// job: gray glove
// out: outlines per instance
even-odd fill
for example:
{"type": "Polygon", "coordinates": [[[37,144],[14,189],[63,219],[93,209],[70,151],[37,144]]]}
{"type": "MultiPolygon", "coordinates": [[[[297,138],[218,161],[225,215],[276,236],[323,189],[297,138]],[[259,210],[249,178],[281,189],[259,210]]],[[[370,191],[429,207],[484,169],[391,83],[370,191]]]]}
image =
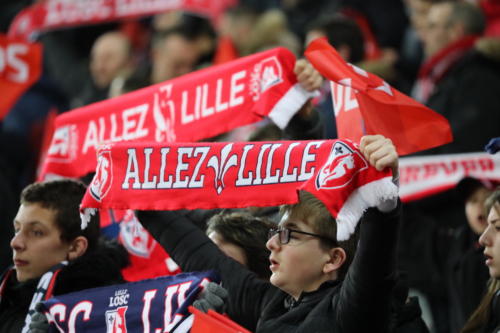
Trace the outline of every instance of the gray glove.
{"type": "Polygon", "coordinates": [[[193,302],[193,306],[197,309],[206,313],[210,309],[222,313],[224,307],[225,301],[228,295],[228,291],[218,284],[213,282],[209,282],[205,287],[202,293],[200,294],[199,299],[193,302]]]}
{"type": "Polygon", "coordinates": [[[47,320],[46,316],[42,313],[41,304],[42,303],[38,303],[35,307],[35,312],[31,317],[31,321],[29,325],[29,333],[44,333],[48,332],[49,326],[48,320],[47,320]]]}

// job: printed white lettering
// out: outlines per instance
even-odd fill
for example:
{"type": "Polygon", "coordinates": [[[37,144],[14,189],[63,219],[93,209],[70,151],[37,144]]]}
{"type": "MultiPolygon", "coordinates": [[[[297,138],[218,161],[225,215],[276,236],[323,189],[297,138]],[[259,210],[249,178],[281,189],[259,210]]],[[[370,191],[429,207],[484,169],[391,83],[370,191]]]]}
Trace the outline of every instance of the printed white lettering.
{"type": "Polygon", "coordinates": [[[127,150],[128,156],[127,169],[126,173],[125,178],[122,184],[122,189],[129,189],[130,178],[134,178],[134,183],[132,184],[132,188],[135,189],[139,189],[141,188],[141,184],[139,178],[139,170],[137,158],[136,153],[136,149],[134,148],[130,148],[127,150]]]}

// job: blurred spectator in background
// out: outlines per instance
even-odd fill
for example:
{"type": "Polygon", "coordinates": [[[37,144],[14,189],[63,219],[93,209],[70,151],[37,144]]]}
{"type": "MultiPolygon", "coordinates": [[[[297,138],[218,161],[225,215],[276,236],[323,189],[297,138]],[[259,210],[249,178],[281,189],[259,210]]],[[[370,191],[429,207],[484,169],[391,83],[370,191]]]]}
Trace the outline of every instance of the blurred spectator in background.
{"type": "MultiPolygon", "coordinates": [[[[338,14],[333,16],[327,17],[313,21],[307,29],[306,36],[306,45],[316,38],[322,37],[326,37],[328,41],[339,53],[346,61],[353,64],[357,64],[364,59],[365,51],[365,47],[364,38],[361,30],[355,21],[348,17],[343,15],[338,14]]],[[[324,84],[320,90],[321,94],[317,102],[318,109],[323,120],[326,138],[331,139],[337,138],[337,132],[335,120],[334,109],[329,81],[325,80],[324,84]]]]}
{"type": "Polygon", "coordinates": [[[482,297],[486,291],[487,281],[489,277],[487,266],[484,264],[485,258],[483,253],[484,249],[479,243],[479,236],[486,230],[487,222],[484,207],[485,200],[492,193],[496,186],[496,182],[467,177],[459,182],[456,188],[458,195],[465,206],[465,212],[467,223],[456,229],[450,239],[450,253],[447,267],[448,271],[447,284],[449,297],[448,301],[450,312],[450,332],[459,332],[474,310],[479,304],[482,297]]]}
{"type": "Polygon", "coordinates": [[[445,1],[431,5],[427,18],[427,26],[423,40],[426,59],[420,70],[417,83],[414,88],[414,97],[447,118],[450,123],[454,138],[452,143],[430,150],[434,153],[454,153],[476,151],[481,151],[490,138],[500,134],[500,114],[497,109],[500,104],[500,95],[497,90],[500,85],[500,52],[494,48],[488,47],[492,43],[496,43],[500,41],[478,41],[478,37],[483,33],[485,24],[484,17],[480,9],[474,5],[466,2],[445,1]]]}
{"type": "Polygon", "coordinates": [[[133,70],[132,49],[131,44],[127,36],[117,31],[110,31],[98,37],[92,47],[89,66],[91,79],[86,86],[74,106],[78,105],[82,106],[106,99],[108,98],[110,85],[113,79],[119,75],[126,75],[133,70]]]}
{"type": "Polygon", "coordinates": [[[204,66],[211,61],[215,46],[215,33],[209,22],[203,19],[191,16],[185,16],[178,24],[165,30],[157,31],[153,38],[151,53],[151,68],[150,79],[152,84],[158,83],[184,75],[199,68],[199,66],[204,66]]]}

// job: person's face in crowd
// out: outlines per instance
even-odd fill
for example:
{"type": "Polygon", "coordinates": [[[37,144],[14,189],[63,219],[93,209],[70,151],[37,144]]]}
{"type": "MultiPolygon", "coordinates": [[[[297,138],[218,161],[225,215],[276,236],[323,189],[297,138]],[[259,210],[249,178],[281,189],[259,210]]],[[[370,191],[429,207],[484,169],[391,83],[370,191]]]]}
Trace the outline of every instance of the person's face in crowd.
{"type": "Polygon", "coordinates": [[[244,250],[239,246],[233,243],[226,241],[218,232],[212,231],[208,236],[219,248],[223,253],[245,266],[247,265],[247,259],[244,250]]]}
{"type": "Polygon", "coordinates": [[[480,235],[485,229],[487,225],[486,217],[484,215],[484,203],[486,199],[491,193],[491,191],[484,187],[479,187],[468,197],[465,203],[465,211],[467,220],[470,227],[475,234],[480,235]]]}
{"type": "Polygon", "coordinates": [[[97,40],[93,46],[91,53],[90,66],[91,75],[96,86],[100,88],[104,88],[108,87],[114,78],[127,68],[130,64],[130,53],[129,44],[125,36],[118,33],[110,33],[102,36],[97,40]]]}
{"type": "Polygon", "coordinates": [[[427,25],[423,40],[425,55],[428,57],[432,56],[447,46],[454,41],[454,36],[452,27],[450,22],[450,18],[452,9],[451,4],[445,3],[440,4],[438,3],[431,7],[427,16],[427,25]]]}
{"type": "Polygon", "coordinates": [[[194,68],[199,57],[199,52],[198,45],[194,42],[188,40],[177,34],[172,34],[155,47],[152,57],[152,80],[154,84],[158,83],[184,75],[194,70],[194,68]]]}
{"type": "MultiPolygon", "coordinates": [[[[270,260],[271,264],[269,269],[273,272],[269,280],[273,285],[288,293],[296,299],[298,299],[301,293],[317,290],[322,283],[330,279],[330,273],[327,268],[330,257],[329,253],[320,246],[320,238],[291,231],[289,243],[281,245],[278,234],[270,238],[266,244],[267,248],[271,251],[270,260]]],[[[290,214],[284,214],[279,226],[310,233],[314,233],[313,228],[305,222],[290,218],[290,214]]]]}
{"type": "Polygon", "coordinates": [[[484,252],[486,259],[486,264],[488,267],[490,276],[497,279],[500,278],[500,203],[497,202],[492,208],[489,213],[487,219],[488,225],[483,233],[480,238],[480,243],[485,247],[484,252]]]}
{"type": "Polygon", "coordinates": [[[13,259],[18,280],[22,282],[31,279],[38,278],[46,272],[54,265],[64,260],[68,259],[68,254],[72,245],[61,241],[61,232],[56,226],[55,222],[56,212],[51,209],[43,208],[39,203],[21,204],[14,221],[14,227],[15,233],[10,244],[13,251],[13,259]]]}
{"type": "Polygon", "coordinates": [[[420,40],[424,39],[425,32],[427,24],[427,17],[429,10],[431,6],[431,2],[427,0],[406,0],[405,2],[408,9],[411,23],[417,34],[420,40]]]}

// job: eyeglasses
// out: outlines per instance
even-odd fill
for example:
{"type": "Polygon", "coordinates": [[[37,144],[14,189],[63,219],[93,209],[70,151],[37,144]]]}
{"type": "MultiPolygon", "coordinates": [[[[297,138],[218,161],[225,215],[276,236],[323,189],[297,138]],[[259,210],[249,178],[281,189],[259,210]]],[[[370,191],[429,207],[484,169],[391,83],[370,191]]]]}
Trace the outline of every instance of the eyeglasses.
{"type": "Polygon", "coordinates": [[[317,237],[330,242],[334,244],[335,245],[337,244],[335,240],[329,238],[318,234],[311,233],[298,230],[280,227],[278,228],[271,228],[268,233],[268,239],[271,239],[274,235],[278,234],[278,238],[281,245],[284,245],[289,243],[291,233],[294,232],[298,233],[312,236],[317,237]]]}

